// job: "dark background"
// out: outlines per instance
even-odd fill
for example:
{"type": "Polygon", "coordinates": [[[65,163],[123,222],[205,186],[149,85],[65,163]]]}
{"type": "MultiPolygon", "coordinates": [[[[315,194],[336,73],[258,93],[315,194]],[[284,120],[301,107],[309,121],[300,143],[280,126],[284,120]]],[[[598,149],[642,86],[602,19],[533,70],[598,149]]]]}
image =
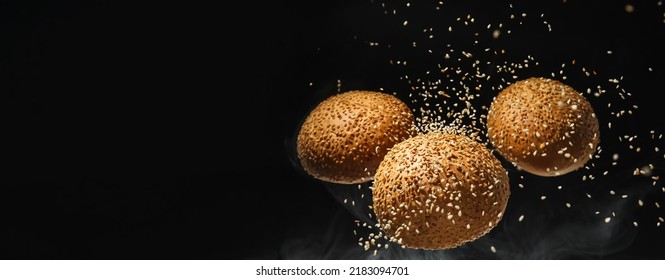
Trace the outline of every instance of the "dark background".
{"type": "MultiPolygon", "coordinates": [[[[663,259],[665,255],[664,226],[656,227],[657,217],[665,217],[663,193],[646,178],[632,176],[632,170],[654,162],[654,176],[663,172],[663,152],[653,152],[659,141],[646,141],[650,130],[663,133],[661,104],[656,101],[662,91],[665,26],[662,6],[655,1],[518,1],[512,9],[503,1],[445,1],[438,11],[435,3],[415,3],[408,9],[403,3],[368,1],[313,1],[231,1],[184,2],[158,1],[0,1],[0,197],[0,259],[349,259],[373,257],[356,245],[354,214],[338,200],[340,188],[350,194],[355,186],[332,186],[309,177],[299,169],[292,145],[299,124],[316,103],[340,90],[384,88],[406,99],[409,89],[399,78],[443,62],[440,55],[447,42],[479,54],[485,47],[508,50],[516,61],[528,54],[538,58],[541,67],[523,75],[548,75],[572,60],[599,70],[594,82],[607,84],[607,79],[625,76],[622,85],[634,94],[628,102],[610,96],[592,101],[601,121],[605,162],[614,151],[621,151],[623,160],[606,179],[581,183],[579,174],[547,179],[511,172],[513,193],[505,221],[487,236],[455,250],[433,253],[395,248],[379,254],[380,258],[457,258],[480,259],[503,258],[554,258],[663,259]],[[483,27],[486,22],[508,22],[509,14],[528,13],[525,25],[511,24],[515,34],[504,33],[496,40],[483,27]],[[610,110],[605,105],[611,101],[618,107],[640,106],[633,119],[614,121],[614,131],[605,131],[610,110]],[[471,14],[479,21],[480,43],[474,46],[472,32],[445,32],[448,26],[461,26],[453,20],[471,14]],[[627,144],[615,140],[622,134],[640,134],[644,151],[623,158],[627,144]],[[620,193],[630,193],[629,205],[608,195],[608,185],[620,193]],[[406,69],[388,65],[389,59],[409,59],[406,69]],[[435,27],[436,39],[424,40],[423,27],[435,27]],[[546,33],[539,13],[545,13],[554,30],[546,33]],[[561,209],[565,200],[587,208],[561,209]],[[609,226],[602,219],[614,210],[617,215],[609,226]],[[635,208],[637,197],[645,200],[645,207],[635,208]],[[516,224],[519,214],[527,213],[525,222],[516,224]],[[636,8],[632,14],[624,10],[629,2],[636,8]],[[434,50],[432,57],[421,53],[426,47],[434,50]],[[548,205],[539,202],[540,195],[548,195],[548,205]],[[394,17],[383,14],[394,8],[399,12],[394,17]],[[497,254],[490,253],[488,245],[497,246],[497,254]],[[523,190],[514,186],[518,181],[526,183],[523,190]],[[371,41],[380,42],[382,47],[369,47],[371,41]],[[567,184],[563,192],[555,189],[560,184],[567,184]],[[599,194],[588,200],[585,193],[599,194]],[[417,40],[421,48],[410,47],[417,40]]],[[[569,84],[581,90],[591,86],[578,71],[570,75],[569,84]]]]}

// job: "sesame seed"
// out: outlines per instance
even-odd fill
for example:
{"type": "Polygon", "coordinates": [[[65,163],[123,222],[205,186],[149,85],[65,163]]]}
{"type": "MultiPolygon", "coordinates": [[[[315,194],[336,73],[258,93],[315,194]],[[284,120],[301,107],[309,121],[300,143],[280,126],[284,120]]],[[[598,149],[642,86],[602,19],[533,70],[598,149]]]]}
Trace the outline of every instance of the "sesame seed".
{"type": "Polygon", "coordinates": [[[633,5],[629,4],[626,4],[625,6],[625,10],[627,13],[631,13],[634,12],[635,9],[633,5]]]}

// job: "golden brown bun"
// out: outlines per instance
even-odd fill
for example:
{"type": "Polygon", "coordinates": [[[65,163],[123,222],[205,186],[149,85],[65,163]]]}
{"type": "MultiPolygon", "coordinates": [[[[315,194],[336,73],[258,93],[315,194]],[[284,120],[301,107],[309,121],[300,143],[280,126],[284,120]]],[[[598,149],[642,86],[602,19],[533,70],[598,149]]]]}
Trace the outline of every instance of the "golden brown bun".
{"type": "Polygon", "coordinates": [[[302,125],[297,138],[297,153],[304,170],[309,174],[318,179],[329,182],[344,184],[350,184],[366,182],[370,181],[373,177],[377,167],[390,148],[395,144],[414,135],[415,129],[415,122],[413,114],[408,106],[395,96],[379,92],[365,91],[350,91],[330,97],[319,104],[308,116],[302,125]]]}
{"type": "Polygon", "coordinates": [[[589,102],[578,92],[571,87],[555,80],[540,78],[531,78],[514,83],[502,90],[492,103],[489,110],[487,121],[487,135],[494,148],[505,158],[527,172],[542,176],[556,176],[565,174],[581,168],[593,155],[600,141],[599,126],[598,121],[589,102]]]}
{"type": "Polygon", "coordinates": [[[381,163],[376,173],[373,188],[373,208],[381,228],[390,239],[410,248],[431,249],[443,249],[452,248],[481,237],[491,230],[501,219],[507,205],[510,192],[508,175],[498,159],[483,145],[465,136],[450,134],[429,133],[419,135],[404,141],[394,146],[381,163]]]}

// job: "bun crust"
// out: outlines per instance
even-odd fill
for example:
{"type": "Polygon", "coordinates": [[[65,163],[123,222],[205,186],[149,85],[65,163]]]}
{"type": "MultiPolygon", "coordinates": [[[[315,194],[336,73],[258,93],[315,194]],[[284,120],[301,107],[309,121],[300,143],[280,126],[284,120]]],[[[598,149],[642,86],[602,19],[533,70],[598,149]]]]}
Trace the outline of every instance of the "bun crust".
{"type": "Polygon", "coordinates": [[[483,236],[499,223],[507,205],[510,191],[508,174],[499,161],[485,146],[465,136],[450,134],[429,133],[419,135],[399,143],[389,152],[381,163],[377,171],[373,188],[373,208],[381,228],[390,240],[411,248],[435,250],[453,248],[483,236]]]}
{"type": "Polygon", "coordinates": [[[297,138],[297,149],[298,157],[305,171],[315,178],[332,183],[351,184],[367,182],[372,179],[379,164],[390,148],[415,134],[415,118],[409,107],[395,96],[385,93],[370,91],[350,91],[329,97],[312,110],[302,125],[297,138]]]}
{"type": "Polygon", "coordinates": [[[569,173],[583,167],[594,154],[600,141],[599,124],[591,105],[582,95],[571,87],[555,80],[540,78],[531,78],[513,83],[501,91],[491,104],[487,119],[487,135],[494,148],[505,158],[523,170],[539,176],[557,176],[569,173]]]}

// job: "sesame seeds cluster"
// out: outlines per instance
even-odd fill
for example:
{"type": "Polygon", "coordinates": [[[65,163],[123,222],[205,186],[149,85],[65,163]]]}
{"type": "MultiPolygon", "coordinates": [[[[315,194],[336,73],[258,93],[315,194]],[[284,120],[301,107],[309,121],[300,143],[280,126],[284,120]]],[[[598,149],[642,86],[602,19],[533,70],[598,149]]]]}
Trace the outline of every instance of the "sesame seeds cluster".
{"type": "MultiPolygon", "coordinates": [[[[633,119],[644,112],[639,100],[650,92],[633,88],[663,72],[651,59],[627,70],[599,67],[599,63],[613,64],[630,55],[626,49],[589,42],[589,50],[573,52],[541,46],[544,40],[560,39],[565,28],[560,25],[562,21],[548,12],[516,3],[505,3],[506,9],[490,16],[474,8],[455,10],[449,2],[440,1],[435,4],[382,1],[370,2],[384,14],[385,22],[391,22],[392,31],[407,34],[407,40],[395,40],[391,36],[381,37],[370,32],[354,34],[349,44],[381,55],[386,67],[395,70],[399,80],[380,81],[376,88],[402,97],[413,110],[418,135],[435,134],[466,136],[489,148],[504,165],[510,177],[512,202],[503,213],[501,230],[493,232],[467,246],[452,245],[454,237],[430,239],[432,232],[463,235],[456,227],[442,227],[422,205],[438,206],[429,195],[436,187],[428,182],[412,190],[379,170],[374,181],[352,188],[355,193],[339,200],[358,217],[357,225],[372,232],[368,235],[359,234],[358,244],[366,250],[395,248],[457,248],[445,251],[445,256],[482,251],[511,259],[520,248],[531,248],[532,243],[547,244],[565,244],[566,249],[606,254],[606,244],[622,244],[622,238],[640,230],[663,230],[665,189],[661,179],[664,159],[662,130],[649,111],[646,121],[633,119]],[[557,228],[582,232],[576,238],[587,238],[577,244],[567,244],[565,234],[547,232],[555,219],[557,228]],[[387,194],[386,188],[391,188],[400,195],[387,194]]],[[[396,157],[386,155],[385,164],[403,179],[406,171],[422,174],[424,182],[431,178],[431,165],[415,164],[405,160],[416,156],[414,152],[396,157]]],[[[381,258],[409,250],[373,250],[381,258]]],[[[640,6],[626,7],[626,13],[638,13],[640,6]]],[[[414,176],[409,181],[412,185],[421,178],[414,176]]],[[[308,86],[318,85],[320,81],[312,80],[308,86]]],[[[420,149],[420,157],[430,157],[420,149]]],[[[399,142],[393,149],[402,149],[399,142]]],[[[662,11],[661,0],[656,6],[662,11]]],[[[478,225],[469,223],[471,230],[478,225]]]]}

